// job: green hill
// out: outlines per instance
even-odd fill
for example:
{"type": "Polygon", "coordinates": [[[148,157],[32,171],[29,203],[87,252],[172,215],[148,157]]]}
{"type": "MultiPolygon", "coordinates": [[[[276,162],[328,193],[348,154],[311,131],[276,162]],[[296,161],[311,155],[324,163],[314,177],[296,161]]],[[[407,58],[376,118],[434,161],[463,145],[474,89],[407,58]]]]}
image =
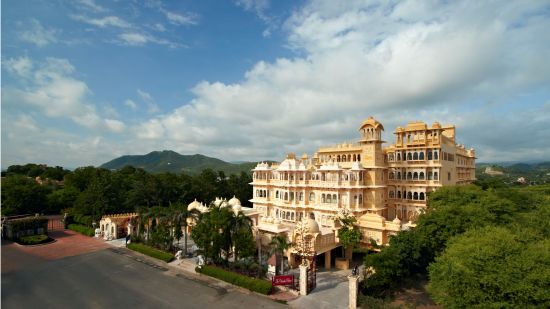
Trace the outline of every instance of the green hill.
{"type": "Polygon", "coordinates": [[[142,168],[147,171],[153,173],[171,172],[174,173],[198,174],[204,169],[209,168],[215,171],[222,171],[228,174],[237,174],[243,171],[248,173],[256,166],[257,162],[246,162],[235,164],[231,163],[215,158],[205,156],[200,154],[190,155],[182,155],[176,152],[166,150],[164,151],[154,151],[145,155],[125,155],[103,164],[100,167],[112,170],[117,170],[129,165],[138,168],[142,168]]]}

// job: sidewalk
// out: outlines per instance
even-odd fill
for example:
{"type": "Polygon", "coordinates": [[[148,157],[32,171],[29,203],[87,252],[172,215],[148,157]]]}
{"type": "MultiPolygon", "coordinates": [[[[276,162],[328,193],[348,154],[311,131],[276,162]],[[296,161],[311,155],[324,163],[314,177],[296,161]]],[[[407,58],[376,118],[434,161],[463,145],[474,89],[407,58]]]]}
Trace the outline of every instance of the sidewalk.
{"type": "MultiPolygon", "coordinates": [[[[169,263],[165,263],[156,259],[126,248],[124,239],[119,239],[104,242],[112,246],[114,252],[121,254],[138,261],[159,269],[173,273],[176,276],[184,277],[185,278],[210,287],[219,291],[219,293],[224,294],[230,291],[237,290],[245,294],[256,293],[254,294],[265,296],[228,283],[219,279],[204,275],[195,272],[196,262],[196,258],[186,258],[179,260],[175,260],[169,263]]],[[[281,289],[277,289],[275,293],[267,296],[269,299],[280,301],[290,301],[296,299],[299,295],[290,291],[285,291],[281,289]]]]}

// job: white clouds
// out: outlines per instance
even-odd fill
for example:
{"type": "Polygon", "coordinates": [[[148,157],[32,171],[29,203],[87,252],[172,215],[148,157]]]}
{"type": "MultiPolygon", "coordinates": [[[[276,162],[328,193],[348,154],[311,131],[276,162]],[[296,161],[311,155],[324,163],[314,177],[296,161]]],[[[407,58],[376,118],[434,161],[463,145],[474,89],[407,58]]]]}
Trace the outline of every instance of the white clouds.
{"type": "Polygon", "coordinates": [[[112,131],[113,132],[120,133],[124,131],[126,126],[125,125],[123,122],[115,119],[105,119],[105,123],[108,129],[112,131]]]}
{"type": "Polygon", "coordinates": [[[2,62],[4,66],[10,73],[14,73],[19,76],[28,77],[32,69],[32,62],[29,57],[24,56],[23,57],[13,58],[2,62]]]}
{"type": "Polygon", "coordinates": [[[130,28],[131,24],[117,16],[107,16],[100,18],[92,18],[81,15],[73,15],[70,17],[77,21],[80,21],[92,25],[102,28],[111,27],[126,28],[130,28]]]}
{"type": "Polygon", "coordinates": [[[45,46],[49,44],[57,42],[56,34],[57,30],[50,28],[43,27],[39,21],[35,19],[31,19],[28,24],[28,28],[21,32],[19,36],[22,41],[28,42],[34,44],[39,47],[45,46]]]}
{"type": "Polygon", "coordinates": [[[194,25],[198,24],[198,19],[197,15],[189,13],[180,14],[176,13],[170,11],[165,9],[161,9],[161,10],[165,15],[167,19],[171,24],[178,25],[194,25]]]}
{"type": "Polygon", "coordinates": [[[132,110],[137,110],[137,105],[133,100],[129,99],[127,99],[126,101],[125,99],[124,105],[128,107],[132,110]]]}
{"type": "Polygon", "coordinates": [[[129,45],[131,45],[140,46],[145,44],[151,40],[148,36],[142,34],[136,33],[123,33],[118,36],[121,41],[129,45]]]}
{"type": "MultiPolygon", "coordinates": [[[[306,53],[303,58],[279,59],[273,63],[259,62],[246,73],[245,80],[236,84],[202,82],[193,89],[196,99],[170,113],[143,123],[140,138],[158,138],[183,147],[200,148],[228,159],[239,159],[231,155],[242,154],[242,148],[247,149],[247,158],[280,157],[286,151],[313,152],[318,145],[356,138],[355,131],[361,120],[371,114],[380,119],[388,129],[422,117],[429,122],[437,114],[440,122],[458,122],[453,113],[462,113],[461,106],[475,100],[480,102],[523,99],[517,94],[533,92],[531,87],[550,82],[550,63],[543,60],[550,52],[544,29],[550,27],[549,20],[538,18],[531,10],[513,2],[502,4],[452,3],[444,4],[427,2],[418,6],[405,2],[394,6],[379,2],[366,6],[361,3],[347,2],[342,5],[329,1],[311,2],[286,22],[291,47],[306,53]],[[519,42],[523,53],[516,53],[516,46],[519,42]]],[[[476,145],[476,136],[465,129],[466,134],[458,137],[470,145],[476,145]]],[[[478,144],[481,154],[490,144],[478,144]]],[[[244,8],[253,8],[252,3],[242,2],[244,8]]],[[[503,133],[514,129],[503,127],[503,133]]]]}
{"type": "MultiPolygon", "coordinates": [[[[56,118],[68,118],[79,125],[89,128],[99,129],[104,127],[114,132],[122,132],[123,124],[119,121],[108,119],[103,121],[97,111],[96,106],[87,100],[91,92],[86,83],[73,77],[75,70],[74,66],[66,59],[52,58],[47,58],[45,62],[34,63],[30,58],[7,59],[8,71],[18,78],[20,83],[19,87],[3,88],[2,103],[9,107],[17,106],[22,104],[39,109],[45,116],[56,118]]],[[[31,123],[29,118],[20,118],[20,123],[31,123]]]]}
{"type": "Polygon", "coordinates": [[[106,10],[105,8],[97,4],[96,4],[94,0],[78,0],[77,2],[80,4],[86,9],[90,10],[94,12],[105,12],[106,10]]]}
{"type": "Polygon", "coordinates": [[[156,102],[152,96],[148,93],[139,89],[137,89],[137,92],[141,99],[147,104],[149,113],[156,113],[160,111],[160,110],[156,102]]]}

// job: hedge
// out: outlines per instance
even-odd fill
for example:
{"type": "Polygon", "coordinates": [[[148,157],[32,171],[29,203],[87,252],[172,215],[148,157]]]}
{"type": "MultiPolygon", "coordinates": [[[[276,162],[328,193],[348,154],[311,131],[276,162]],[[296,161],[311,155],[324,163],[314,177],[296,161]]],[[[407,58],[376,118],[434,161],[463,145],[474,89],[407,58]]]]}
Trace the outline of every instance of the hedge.
{"type": "Polygon", "coordinates": [[[162,251],[152,247],[137,243],[131,243],[127,245],[127,248],[161,260],[168,262],[172,261],[174,259],[174,255],[170,253],[162,251]]]}
{"type": "Polygon", "coordinates": [[[35,245],[45,243],[52,241],[52,240],[48,235],[42,234],[37,235],[23,236],[17,241],[17,242],[23,245],[35,245]]]}
{"type": "Polygon", "coordinates": [[[272,282],[265,280],[252,278],[232,272],[217,267],[211,266],[204,266],[201,268],[197,267],[195,271],[213,277],[220,279],[227,282],[247,289],[253,291],[266,295],[270,294],[272,287],[272,282]]]}
{"type": "Polygon", "coordinates": [[[91,237],[95,235],[95,232],[93,228],[79,224],[70,224],[68,225],[68,229],[69,229],[87,236],[89,236],[91,237]]]}

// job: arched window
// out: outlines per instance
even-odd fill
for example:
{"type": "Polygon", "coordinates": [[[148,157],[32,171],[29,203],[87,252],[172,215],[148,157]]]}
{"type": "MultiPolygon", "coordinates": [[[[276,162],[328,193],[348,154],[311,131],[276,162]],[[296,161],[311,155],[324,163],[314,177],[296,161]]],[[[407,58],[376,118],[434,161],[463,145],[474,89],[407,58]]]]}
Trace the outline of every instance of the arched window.
{"type": "Polygon", "coordinates": [[[285,192],[284,196],[284,200],[287,201],[289,197],[288,196],[288,192],[285,192]]]}
{"type": "Polygon", "coordinates": [[[407,180],[411,180],[413,178],[413,174],[410,172],[408,172],[407,176],[407,180]]]}
{"type": "Polygon", "coordinates": [[[357,204],[358,202],[358,196],[356,195],[354,195],[354,204],[357,204]]]}
{"type": "Polygon", "coordinates": [[[438,172],[434,172],[434,180],[438,180],[439,179],[438,174],[438,172]]]}
{"type": "Polygon", "coordinates": [[[439,160],[438,157],[438,152],[436,151],[435,150],[433,154],[434,156],[434,160],[439,160]]]}
{"type": "Polygon", "coordinates": [[[412,199],[412,194],[413,193],[409,192],[407,194],[407,199],[412,199]]]}
{"type": "Polygon", "coordinates": [[[394,179],[394,172],[389,172],[388,177],[389,175],[389,179],[394,179]]]}
{"type": "Polygon", "coordinates": [[[337,203],[338,202],[337,199],[337,195],[335,194],[334,193],[332,197],[333,203],[337,203]]]}
{"type": "Polygon", "coordinates": [[[260,197],[259,190],[256,190],[256,196],[259,197],[260,197]]]}
{"type": "Polygon", "coordinates": [[[432,158],[432,152],[430,151],[428,151],[427,155],[427,159],[430,160],[432,160],[433,156],[432,158]]]}
{"type": "Polygon", "coordinates": [[[290,212],[286,212],[286,220],[290,220],[290,212]]]}
{"type": "Polygon", "coordinates": [[[358,160],[357,159],[356,154],[353,155],[353,160],[354,162],[358,160]]]}
{"type": "Polygon", "coordinates": [[[424,160],[425,159],[424,152],[420,152],[419,155],[419,160],[424,160]]]}
{"type": "Polygon", "coordinates": [[[412,155],[413,154],[409,153],[407,155],[407,160],[412,160],[412,155]]]}
{"type": "Polygon", "coordinates": [[[315,193],[311,192],[310,192],[309,196],[309,200],[310,202],[314,202],[315,198],[315,193]]]}
{"type": "Polygon", "coordinates": [[[357,156],[357,161],[361,161],[361,158],[359,153],[357,156]]]}
{"type": "Polygon", "coordinates": [[[347,161],[350,162],[351,160],[351,156],[352,155],[348,154],[347,161]]]}
{"type": "Polygon", "coordinates": [[[414,151],[413,160],[418,160],[418,154],[419,153],[415,152],[414,151]]]}
{"type": "Polygon", "coordinates": [[[414,192],[413,198],[414,200],[418,200],[418,192],[414,192]]]}
{"type": "Polygon", "coordinates": [[[421,200],[425,200],[425,193],[421,192],[419,196],[420,201],[421,200]]]}
{"type": "Polygon", "coordinates": [[[419,178],[420,180],[424,180],[425,176],[424,172],[420,172],[419,174],[419,178]]]}
{"type": "Polygon", "coordinates": [[[397,198],[401,199],[401,191],[397,191],[397,198]]]}
{"type": "Polygon", "coordinates": [[[431,171],[429,172],[428,173],[428,180],[432,180],[433,179],[433,175],[431,171]]]}
{"type": "Polygon", "coordinates": [[[397,161],[401,161],[401,153],[397,153],[397,161]]]}
{"type": "Polygon", "coordinates": [[[276,191],[276,199],[279,199],[279,191],[276,191]]]}
{"type": "Polygon", "coordinates": [[[322,203],[325,203],[325,194],[322,194],[322,198],[321,199],[322,203]]]}
{"type": "Polygon", "coordinates": [[[340,162],[340,155],[338,155],[337,158],[337,162],[340,162]]]}
{"type": "Polygon", "coordinates": [[[361,193],[359,196],[359,203],[361,206],[363,202],[362,195],[361,193]]]}
{"type": "Polygon", "coordinates": [[[397,175],[397,179],[399,179],[400,181],[401,177],[401,172],[398,172],[397,175]]]}
{"type": "Polygon", "coordinates": [[[389,194],[389,198],[393,199],[395,194],[394,195],[394,191],[390,191],[389,194]]]}
{"type": "Polygon", "coordinates": [[[294,221],[294,213],[291,213],[291,220],[294,221]]]}
{"type": "Polygon", "coordinates": [[[326,202],[328,203],[332,203],[332,199],[330,194],[327,194],[326,198],[326,202]]]}
{"type": "Polygon", "coordinates": [[[407,195],[407,192],[405,191],[403,191],[403,197],[402,195],[403,199],[406,199],[407,195]]]}
{"type": "Polygon", "coordinates": [[[413,180],[418,180],[418,173],[416,172],[414,172],[413,176],[413,180]]]}

